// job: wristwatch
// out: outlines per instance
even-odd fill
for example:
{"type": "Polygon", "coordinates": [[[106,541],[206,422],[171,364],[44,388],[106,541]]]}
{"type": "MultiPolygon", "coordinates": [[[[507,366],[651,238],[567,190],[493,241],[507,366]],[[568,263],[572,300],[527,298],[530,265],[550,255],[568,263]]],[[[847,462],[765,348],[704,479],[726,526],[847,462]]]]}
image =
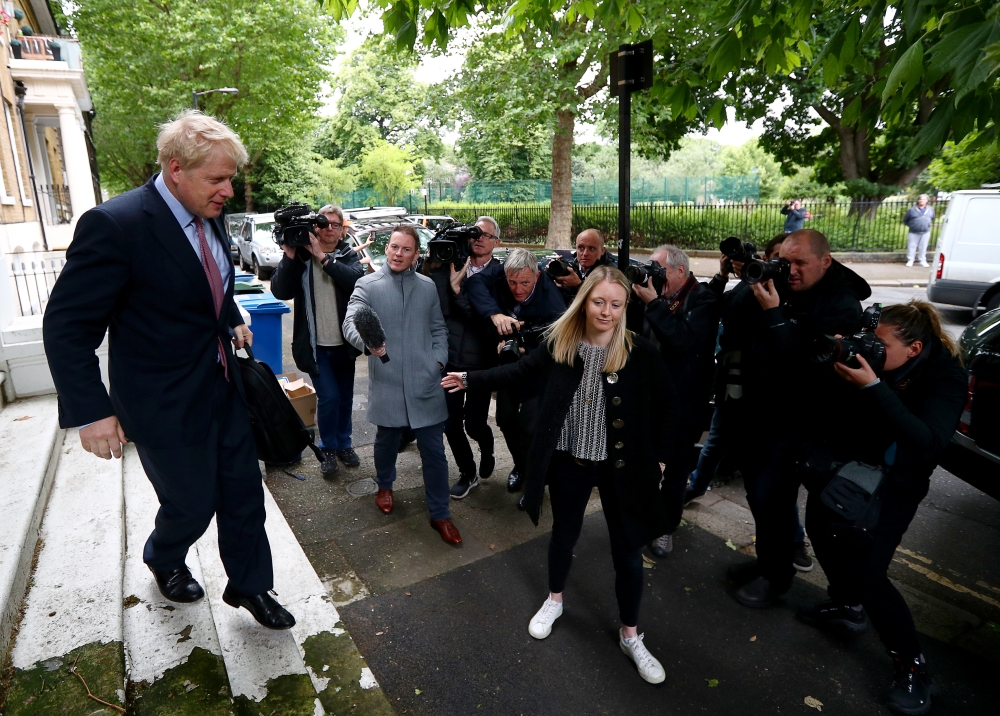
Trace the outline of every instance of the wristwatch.
{"type": "Polygon", "coordinates": [[[468,372],[463,372],[460,374],[460,378],[464,388],[468,390],[468,372]]]}

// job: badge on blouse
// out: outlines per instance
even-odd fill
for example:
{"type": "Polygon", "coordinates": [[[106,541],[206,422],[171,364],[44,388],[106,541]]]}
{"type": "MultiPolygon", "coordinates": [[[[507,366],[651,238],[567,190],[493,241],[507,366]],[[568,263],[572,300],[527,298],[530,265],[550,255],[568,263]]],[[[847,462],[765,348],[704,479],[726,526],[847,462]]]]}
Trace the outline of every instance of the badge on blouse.
{"type": "Polygon", "coordinates": [[[614,372],[607,375],[606,379],[609,384],[616,384],[618,381],[618,374],[614,372]]]}

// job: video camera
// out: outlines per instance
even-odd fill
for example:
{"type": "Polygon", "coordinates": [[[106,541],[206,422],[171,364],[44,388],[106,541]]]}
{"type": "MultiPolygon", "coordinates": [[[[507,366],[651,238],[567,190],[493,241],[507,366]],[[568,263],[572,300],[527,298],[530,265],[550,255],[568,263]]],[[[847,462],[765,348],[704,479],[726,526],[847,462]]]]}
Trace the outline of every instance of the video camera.
{"type": "Polygon", "coordinates": [[[876,335],[875,330],[879,323],[882,307],[882,303],[874,303],[864,311],[860,330],[851,336],[842,338],[826,335],[816,338],[813,343],[813,361],[820,363],[841,362],[853,368],[861,367],[856,356],[862,356],[869,364],[876,374],[880,374],[884,366],[886,358],[885,344],[876,335]]]}
{"type": "Polygon", "coordinates": [[[771,280],[786,279],[790,271],[790,264],[786,259],[778,258],[767,260],[761,259],[757,254],[756,245],[752,242],[743,242],[736,237],[729,237],[720,242],[720,251],[732,262],[742,262],[741,278],[751,284],[771,280]]]}
{"type": "Polygon", "coordinates": [[[656,291],[658,295],[666,283],[666,275],[665,268],[655,261],[650,261],[650,264],[631,264],[626,267],[623,273],[630,284],[638,284],[646,288],[650,279],[653,281],[653,287],[656,291]]]}
{"type": "Polygon", "coordinates": [[[481,236],[484,232],[476,225],[457,225],[451,224],[438,230],[433,239],[428,242],[429,256],[429,261],[454,264],[456,268],[460,268],[465,261],[471,254],[471,242],[481,236]]]}
{"type": "Polygon", "coordinates": [[[547,326],[535,326],[526,324],[519,329],[514,329],[513,333],[505,340],[499,352],[499,363],[504,364],[510,364],[516,362],[520,357],[522,349],[526,349],[537,345],[537,341],[543,336],[547,326]]]}
{"type": "Polygon", "coordinates": [[[329,219],[325,215],[314,213],[309,205],[295,202],[275,210],[274,215],[274,221],[273,238],[277,244],[290,247],[304,247],[310,245],[310,235],[314,227],[325,228],[329,226],[329,219]]]}

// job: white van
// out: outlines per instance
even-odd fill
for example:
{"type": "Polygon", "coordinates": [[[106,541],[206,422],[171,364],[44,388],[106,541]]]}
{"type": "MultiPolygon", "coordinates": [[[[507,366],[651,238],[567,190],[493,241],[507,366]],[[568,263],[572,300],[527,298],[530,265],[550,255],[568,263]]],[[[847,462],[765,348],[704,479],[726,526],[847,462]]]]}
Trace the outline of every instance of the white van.
{"type": "Polygon", "coordinates": [[[928,299],[933,302],[971,307],[975,313],[1000,307],[1000,190],[982,190],[958,191],[952,194],[937,242],[936,257],[932,265],[927,291],[928,299]]]}

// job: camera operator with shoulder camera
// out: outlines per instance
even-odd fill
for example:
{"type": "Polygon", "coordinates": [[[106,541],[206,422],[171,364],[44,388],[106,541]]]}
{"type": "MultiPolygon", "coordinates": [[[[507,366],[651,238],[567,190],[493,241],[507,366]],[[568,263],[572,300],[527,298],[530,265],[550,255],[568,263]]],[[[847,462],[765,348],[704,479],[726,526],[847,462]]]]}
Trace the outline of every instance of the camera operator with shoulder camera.
{"type": "Polygon", "coordinates": [[[651,256],[650,270],[630,265],[626,273],[629,279],[643,278],[638,274],[649,273],[644,282],[632,283],[632,290],[645,305],[645,319],[651,338],[658,346],[669,376],[676,388],[681,419],[676,460],[666,467],[660,493],[667,518],[668,532],[656,538],[649,548],[658,557],[666,557],[672,550],[672,534],[680,522],[688,475],[694,463],[694,445],[700,437],[706,422],[714,370],[714,352],[719,320],[717,296],[691,274],[689,258],[683,251],[673,245],[664,245],[655,249],[651,256]]]}
{"type": "Polygon", "coordinates": [[[284,255],[271,279],[271,291],[277,299],[294,301],[292,352],[296,366],[311,377],[317,396],[317,423],[320,435],[319,446],[326,455],[320,469],[325,477],[332,477],[338,470],[337,457],[348,467],[359,467],[360,460],[352,446],[352,413],[356,357],[360,353],[344,339],[341,328],[349,300],[358,279],[364,275],[365,268],[346,240],[343,213],[339,207],[327,204],[316,213],[326,219],[326,226],[318,223],[308,236],[309,244],[296,247],[283,242],[284,255]]]}
{"type": "Polygon", "coordinates": [[[864,279],[832,258],[827,237],[811,229],[790,233],[780,246],[778,262],[749,261],[742,269],[743,279],[753,283],[751,296],[761,308],[759,319],[752,322],[750,339],[743,352],[741,365],[745,405],[761,411],[771,432],[781,437],[775,443],[745,454],[744,484],[756,527],[757,562],[731,569],[731,577],[744,583],[734,595],[746,607],[766,607],[790,588],[794,571],[794,509],[800,483],[796,467],[805,443],[834,429],[842,419],[841,385],[832,367],[810,360],[814,339],[821,334],[852,334],[859,324],[862,313],[860,303],[872,293],[864,279]],[[777,379],[785,386],[794,386],[795,399],[790,399],[774,386],[777,379]],[[754,280],[776,274],[778,279],[754,280]]]}
{"type": "Polygon", "coordinates": [[[575,257],[571,260],[555,259],[546,266],[546,271],[563,293],[567,304],[571,303],[586,276],[594,267],[602,265],[617,266],[616,260],[606,249],[604,235],[597,229],[590,228],[583,231],[576,237],[575,248],[575,257]]]}
{"type": "Polygon", "coordinates": [[[886,573],[900,542],[929,488],[929,478],[957,426],[966,401],[968,380],[953,339],[942,329],[939,314],[929,303],[913,300],[907,304],[888,306],[874,320],[875,346],[858,341],[863,335],[832,342],[839,350],[824,350],[821,359],[838,361],[834,365],[853,415],[839,435],[826,442],[831,463],[819,462],[814,467],[817,484],[810,483],[806,522],[816,553],[829,581],[829,601],[801,608],[797,615],[807,623],[859,632],[867,627],[867,615],[892,659],[894,671],[888,706],[905,714],[923,714],[930,711],[932,684],[908,606],[886,573]],[[857,492],[855,482],[844,483],[846,475],[856,481],[858,474],[872,478],[863,494],[857,492]]]}
{"type": "MultiPolygon", "coordinates": [[[[545,272],[539,270],[537,258],[528,249],[516,248],[509,253],[501,268],[489,267],[467,281],[465,287],[473,309],[481,315],[492,320],[501,341],[501,362],[513,362],[522,354],[532,352],[543,345],[542,332],[565,312],[566,306],[562,293],[545,272]]],[[[508,476],[508,490],[515,493],[522,488],[530,422],[533,415],[533,400],[514,386],[497,392],[496,419],[513,458],[514,466],[508,476]]]]}
{"type": "MultiPolygon", "coordinates": [[[[471,238],[461,239],[468,244],[459,254],[467,254],[464,263],[435,261],[433,241],[428,259],[422,268],[436,285],[443,315],[448,329],[449,357],[446,369],[450,372],[476,370],[492,367],[497,363],[496,334],[490,320],[475,312],[463,287],[472,276],[500,263],[491,254],[499,242],[499,227],[492,217],[482,216],[474,225],[481,233],[467,232],[471,238]]],[[[462,499],[483,479],[490,477],[495,467],[494,435],[487,421],[491,395],[491,391],[472,389],[464,392],[447,393],[448,421],[445,434],[459,469],[459,480],[450,490],[451,498],[462,499]],[[480,450],[479,473],[468,438],[476,441],[480,450]]]]}

